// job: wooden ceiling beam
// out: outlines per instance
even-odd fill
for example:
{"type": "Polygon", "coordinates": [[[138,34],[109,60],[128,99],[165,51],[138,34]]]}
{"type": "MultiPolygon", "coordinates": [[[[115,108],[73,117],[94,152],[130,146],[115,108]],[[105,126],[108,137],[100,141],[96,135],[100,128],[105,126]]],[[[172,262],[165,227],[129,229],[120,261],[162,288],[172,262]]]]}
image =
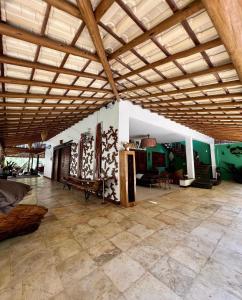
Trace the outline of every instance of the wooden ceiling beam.
{"type": "Polygon", "coordinates": [[[202,117],[195,115],[197,116],[181,116],[183,117],[176,116],[172,117],[173,120],[190,121],[208,121],[213,120],[215,122],[233,122],[237,121],[241,122],[242,120],[242,115],[241,118],[232,117],[234,118],[229,118],[225,116],[226,117],[215,117],[212,115],[210,115],[202,117]]]}
{"type": "MultiPolygon", "coordinates": [[[[168,100],[158,100],[143,103],[143,106],[145,106],[165,104],[184,103],[189,102],[213,100],[227,99],[238,98],[242,98],[242,93],[240,92],[236,93],[234,93],[210,95],[200,96],[196,97],[184,98],[180,98],[168,100]]],[[[180,106],[175,106],[178,107],[180,106]]]]}
{"type": "Polygon", "coordinates": [[[242,82],[242,37],[241,33],[242,29],[242,7],[241,0],[235,0],[231,1],[223,0],[202,0],[203,3],[209,15],[229,54],[237,72],[241,82],[242,82]]]}
{"type": "MultiPolygon", "coordinates": [[[[44,1],[58,9],[63,11],[73,16],[82,20],[83,20],[82,15],[80,11],[77,6],[65,0],[44,0],[44,1]]],[[[94,13],[96,21],[100,21],[101,18],[110,7],[113,4],[114,0],[102,0],[97,7],[94,13]]]]}
{"type": "MultiPolygon", "coordinates": [[[[49,103],[22,103],[10,102],[6,102],[4,103],[0,103],[0,107],[25,107],[42,107],[40,108],[49,107],[54,107],[58,108],[65,107],[74,107],[79,108],[88,109],[92,110],[93,108],[88,106],[91,104],[77,104],[73,103],[65,104],[57,103],[53,104],[49,103]]],[[[99,107],[101,107],[101,105],[96,105],[99,107]]]]}
{"type": "Polygon", "coordinates": [[[174,62],[175,60],[187,57],[204,51],[221,45],[222,44],[221,39],[218,38],[216,39],[194,47],[187,50],[182,51],[172,55],[170,55],[165,58],[152,63],[150,63],[133,71],[127,73],[117,78],[115,78],[115,81],[119,81],[125,79],[129,77],[143,72],[154,68],[165,64],[170,62],[174,62]]]}
{"type": "Polygon", "coordinates": [[[234,69],[234,68],[233,64],[229,63],[221,66],[216,67],[212,67],[204,70],[177,76],[163,80],[157,81],[151,83],[140,85],[135,86],[130,88],[125,89],[120,91],[120,93],[134,91],[134,90],[145,89],[145,88],[158,86],[169,83],[173,83],[173,82],[182,80],[186,79],[190,79],[192,78],[210,74],[212,74],[223,71],[234,69]]]}
{"type": "Polygon", "coordinates": [[[78,71],[62,67],[56,67],[49,65],[37,62],[33,62],[21,59],[19,59],[3,55],[0,55],[0,62],[2,63],[20,66],[30,68],[39,69],[43,70],[60,74],[64,74],[76,76],[85,78],[89,78],[98,80],[107,81],[105,77],[91,73],[78,71]]]}
{"type": "Polygon", "coordinates": [[[47,37],[41,36],[37,34],[33,33],[31,33],[23,29],[9,25],[3,22],[0,22],[0,34],[8,36],[25,41],[31,43],[49,48],[66,53],[92,60],[93,61],[99,61],[98,57],[96,55],[84,50],[82,50],[76,47],[67,45],[62,42],[53,40],[47,37]]]}
{"type": "Polygon", "coordinates": [[[113,101],[113,98],[109,98],[87,97],[71,96],[55,95],[49,95],[36,93],[32,94],[28,93],[7,92],[3,93],[0,93],[0,97],[13,98],[20,98],[39,99],[54,99],[71,100],[90,101],[100,101],[104,102],[109,101],[113,101]]]}
{"type": "MultiPolygon", "coordinates": [[[[233,111],[242,112],[242,108],[225,108],[221,109],[203,109],[189,110],[191,109],[177,110],[163,112],[168,115],[180,114],[189,113],[193,114],[207,112],[207,113],[210,112],[224,112],[233,111]]],[[[161,112],[159,111],[157,110],[157,112],[161,112]]]]}
{"type": "Polygon", "coordinates": [[[101,1],[97,7],[94,13],[95,18],[97,22],[99,22],[104,14],[105,14],[115,1],[116,0],[101,0],[101,1]]]}
{"type": "MultiPolygon", "coordinates": [[[[187,105],[180,105],[166,106],[161,106],[160,108],[161,110],[178,109],[176,110],[181,109],[186,108],[184,109],[193,108],[198,108],[215,107],[241,107],[242,105],[242,101],[238,101],[234,102],[216,102],[215,104],[215,102],[203,104],[195,103],[197,104],[187,105]]],[[[147,106],[145,106],[146,107],[147,109],[147,106]]],[[[149,107],[153,107],[151,106],[150,106],[149,107]]]]}
{"type": "Polygon", "coordinates": [[[58,83],[51,83],[43,81],[31,80],[21,79],[12,77],[0,76],[0,82],[4,83],[13,84],[27,85],[34,86],[46,87],[53,88],[62,89],[84,91],[99,93],[112,93],[112,90],[103,88],[103,89],[96,88],[92,87],[85,87],[77,85],[73,85],[58,83]]]}
{"type": "Polygon", "coordinates": [[[181,22],[192,15],[204,8],[202,3],[198,0],[195,0],[194,2],[186,7],[175,13],[170,17],[160,23],[154,27],[135,38],[125,45],[121,47],[108,56],[109,60],[114,59],[124,53],[134,48],[138,45],[142,45],[141,44],[162,32],[172,27],[181,22]]]}
{"type": "Polygon", "coordinates": [[[74,115],[72,116],[81,115],[88,111],[94,112],[94,111],[99,109],[99,106],[98,108],[92,109],[80,109],[82,110],[77,109],[73,110],[74,109],[69,110],[63,109],[59,109],[51,110],[53,109],[35,110],[27,109],[23,110],[7,109],[5,112],[4,110],[0,110],[0,116],[1,116],[5,114],[10,118],[18,117],[19,115],[26,116],[26,118],[31,117],[37,114],[37,115],[42,116],[50,117],[53,116],[60,116],[59,112],[60,113],[65,113],[61,116],[65,117],[71,114],[74,115]]]}
{"type": "Polygon", "coordinates": [[[64,120],[62,121],[55,121],[44,122],[44,126],[42,121],[37,121],[39,122],[34,121],[26,122],[22,122],[20,119],[20,122],[12,123],[6,122],[6,124],[0,125],[0,129],[4,129],[15,128],[19,126],[20,130],[23,127],[29,126],[31,127],[38,126],[38,128],[42,128],[43,126],[47,129],[47,128],[51,128],[51,126],[62,125],[68,126],[73,123],[77,121],[75,119],[70,121],[65,122],[64,120]]]}
{"type": "Polygon", "coordinates": [[[77,18],[82,20],[82,16],[76,5],[75,5],[70,2],[62,0],[44,0],[45,2],[54,7],[60,10],[64,11],[69,14],[77,18]]]}
{"type": "Polygon", "coordinates": [[[83,20],[84,20],[97,52],[100,61],[107,76],[107,78],[115,96],[117,100],[119,100],[119,96],[118,91],[115,84],[110,66],[108,62],[104,48],[95,16],[92,7],[90,0],[78,0],[77,2],[82,15],[83,20]]]}
{"type": "Polygon", "coordinates": [[[145,95],[141,96],[138,95],[133,97],[122,97],[126,100],[130,100],[130,101],[134,100],[147,99],[155,97],[163,96],[167,96],[183,94],[187,93],[200,92],[208,91],[214,89],[221,89],[230,87],[241,86],[241,82],[238,80],[234,80],[236,81],[225,82],[207,85],[183,89],[176,90],[172,91],[166,91],[149,95],[145,95]]]}
{"type": "Polygon", "coordinates": [[[205,121],[194,122],[190,121],[183,121],[183,120],[180,122],[188,124],[203,125],[210,124],[218,126],[223,126],[223,128],[229,127],[231,126],[235,126],[235,128],[238,124],[238,126],[242,126],[242,123],[238,122],[230,122],[232,123],[228,122],[227,123],[225,122],[221,122],[205,121]]]}
{"type": "MultiPolygon", "coordinates": [[[[85,111],[89,111],[89,109],[67,109],[63,108],[65,109],[54,109],[56,110],[50,109],[36,110],[32,109],[18,110],[10,110],[10,109],[5,111],[5,114],[16,112],[14,113],[18,113],[17,112],[26,114],[27,113],[38,113],[38,112],[43,114],[47,113],[56,112],[67,113],[71,113],[76,112],[81,113],[85,111]]],[[[91,108],[90,111],[92,111],[91,108]]]]}

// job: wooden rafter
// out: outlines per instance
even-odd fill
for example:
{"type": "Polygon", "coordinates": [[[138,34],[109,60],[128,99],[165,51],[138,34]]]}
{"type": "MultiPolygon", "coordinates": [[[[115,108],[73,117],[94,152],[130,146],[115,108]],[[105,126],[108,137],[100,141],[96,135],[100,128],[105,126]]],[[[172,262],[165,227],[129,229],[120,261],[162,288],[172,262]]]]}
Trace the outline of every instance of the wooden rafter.
{"type": "Polygon", "coordinates": [[[25,85],[36,86],[53,88],[62,89],[74,90],[85,91],[101,93],[112,93],[112,90],[103,88],[102,89],[90,87],[85,87],[77,85],[64,84],[58,83],[50,83],[45,81],[29,80],[16,78],[10,77],[0,76],[0,82],[4,83],[15,84],[25,85]]]}
{"type": "Polygon", "coordinates": [[[153,28],[142,34],[131,41],[108,56],[110,60],[115,58],[135,47],[143,43],[149,39],[168,29],[192,15],[199,11],[199,10],[203,9],[203,6],[200,0],[195,0],[192,4],[186,7],[160,23],[153,28]]]}
{"type": "Polygon", "coordinates": [[[24,98],[26,97],[32,99],[44,99],[42,98],[49,99],[53,99],[72,100],[91,101],[101,101],[103,102],[108,101],[112,101],[113,99],[111,98],[85,97],[72,96],[54,95],[50,95],[35,93],[34,94],[28,93],[30,94],[24,93],[7,92],[3,93],[0,93],[0,97],[15,98],[24,98]]]}
{"type": "Polygon", "coordinates": [[[95,16],[93,12],[92,7],[90,0],[78,0],[79,9],[80,9],[82,16],[83,20],[84,20],[96,49],[98,55],[103,67],[106,74],[111,87],[112,87],[113,92],[117,100],[119,100],[119,96],[113,77],[110,66],[108,62],[104,48],[95,16]]]}
{"type": "Polygon", "coordinates": [[[182,89],[171,91],[166,91],[158,93],[153,93],[150,95],[145,95],[141,96],[139,95],[132,97],[125,97],[126,100],[130,100],[130,101],[134,100],[147,99],[155,97],[166,96],[176,95],[189,93],[198,92],[207,91],[215,89],[221,89],[231,87],[241,86],[242,85],[240,81],[238,80],[234,80],[236,81],[232,81],[219,83],[207,85],[203,85],[195,87],[190,88],[182,89]]]}
{"type": "Polygon", "coordinates": [[[59,51],[67,53],[92,60],[95,61],[99,61],[98,57],[95,55],[85,50],[82,50],[76,47],[66,45],[61,42],[58,42],[49,38],[41,36],[37,34],[28,32],[28,31],[7,24],[3,22],[0,22],[0,34],[8,36],[38,45],[50,48],[59,51]]]}
{"type": "Polygon", "coordinates": [[[129,77],[148,70],[162,65],[170,62],[174,62],[175,60],[179,59],[199,53],[202,51],[210,49],[221,45],[221,41],[218,37],[218,39],[204,43],[187,50],[185,50],[169,56],[165,58],[152,63],[147,64],[147,65],[134,70],[116,78],[115,81],[119,81],[125,79],[129,77]]]}
{"type": "Polygon", "coordinates": [[[29,68],[33,68],[43,70],[60,74],[65,74],[70,75],[87,78],[91,78],[93,79],[105,81],[107,80],[105,77],[91,73],[85,72],[80,72],[75,70],[69,69],[62,67],[56,67],[49,65],[37,62],[33,62],[22,59],[19,59],[3,55],[0,55],[0,62],[3,63],[15,65],[29,68]]]}
{"type": "MultiPolygon", "coordinates": [[[[79,19],[83,20],[82,15],[80,11],[77,6],[65,0],[59,1],[61,0],[43,0],[46,2],[60,10],[64,11],[69,14],[79,19]]],[[[113,4],[114,0],[102,0],[97,7],[94,13],[96,21],[98,22],[105,13],[110,7],[113,4]]]]}
{"type": "MultiPolygon", "coordinates": [[[[234,111],[241,112],[242,110],[242,108],[238,107],[240,108],[236,107],[238,108],[226,108],[220,109],[222,108],[204,109],[196,109],[196,108],[193,110],[187,109],[185,108],[181,110],[176,110],[176,109],[164,112],[168,115],[173,115],[179,113],[183,114],[185,113],[194,114],[192,113],[197,113],[216,112],[225,112],[234,111]]],[[[160,109],[157,110],[160,112],[160,109]]]]}
{"type": "Polygon", "coordinates": [[[230,70],[234,68],[233,66],[234,65],[230,63],[221,66],[208,68],[208,69],[191,73],[185,75],[181,75],[167,79],[154,82],[146,84],[140,85],[126,89],[121,91],[122,92],[132,91],[140,89],[146,89],[144,88],[159,86],[163,84],[172,83],[172,82],[186,79],[190,79],[192,78],[215,73],[227,70],[230,70]]]}

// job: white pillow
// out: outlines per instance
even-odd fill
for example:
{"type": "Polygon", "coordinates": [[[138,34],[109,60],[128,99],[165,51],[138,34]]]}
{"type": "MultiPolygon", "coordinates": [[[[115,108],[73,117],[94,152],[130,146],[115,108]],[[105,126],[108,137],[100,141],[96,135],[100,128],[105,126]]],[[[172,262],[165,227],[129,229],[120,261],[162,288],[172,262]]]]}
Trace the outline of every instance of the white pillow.
{"type": "Polygon", "coordinates": [[[136,174],[136,179],[141,179],[144,174],[136,174]]]}

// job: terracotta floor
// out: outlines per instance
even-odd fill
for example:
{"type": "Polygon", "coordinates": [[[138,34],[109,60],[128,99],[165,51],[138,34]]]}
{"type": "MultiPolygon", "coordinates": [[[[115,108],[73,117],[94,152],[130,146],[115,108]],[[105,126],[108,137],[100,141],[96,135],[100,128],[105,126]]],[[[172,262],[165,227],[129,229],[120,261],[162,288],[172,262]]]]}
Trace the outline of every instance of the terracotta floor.
{"type": "Polygon", "coordinates": [[[117,299],[174,300],[182,299],[191,300],[231,300],[242,299],[242,186],[238,184],[225,183],[210,190],[190,189],[182,189],[163,196],[140,202],[135,208],[125,209],[110,204],[104,205],[93,199],[86,204],[78,192],[63,191],[62,186],[43,178],[22,180],[34,186],[33,195],[28,198],[37,197],[38,203],[49,207],[49,213],[37,232],[27,236],[16,238],[0,243],[0,300],[31,299],[56,299],[60,300],[69,299],[108,299],[113,300],[117,299]]]}

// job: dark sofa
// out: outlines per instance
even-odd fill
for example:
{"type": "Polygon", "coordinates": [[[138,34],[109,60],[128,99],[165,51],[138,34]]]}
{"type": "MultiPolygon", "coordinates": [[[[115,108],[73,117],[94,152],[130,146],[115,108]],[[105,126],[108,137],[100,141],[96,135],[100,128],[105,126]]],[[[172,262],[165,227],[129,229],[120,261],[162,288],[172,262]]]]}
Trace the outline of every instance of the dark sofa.
{"type": "Polygon", "coordinates": [[[143,174],[141,178],[136,178],[136,184],[140,186],[150,186],[159,182],[160,177],[159,172],[158,170],[150,170],[152,171],[147,171],[143,174]]]}
{"type": "Polygon", "coordinates": [[[21,201],[24,197],[31,189],[29,185],[18,182],[1,179],[0,180],[0,212],[5,213],[7,213],[21,201]]]}

